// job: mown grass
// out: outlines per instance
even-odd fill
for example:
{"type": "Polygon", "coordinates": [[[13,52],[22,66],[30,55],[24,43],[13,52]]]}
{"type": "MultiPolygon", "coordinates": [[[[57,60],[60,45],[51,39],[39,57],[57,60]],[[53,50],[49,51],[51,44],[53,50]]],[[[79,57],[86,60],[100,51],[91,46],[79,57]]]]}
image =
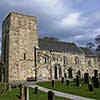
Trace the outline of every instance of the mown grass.
{"type": "MultiPolygon", "coordinates": [[[[55,87],[53,89],[59,91],[66,93],[74,94],[80,96],[86,97],[89,98],[93,98],[97,100],[100,100],[100,88],[94,88],[94,89],[91,93],[88,89],[88,85],[86,84],[82,84],[82,86],[80,87],[76,87],[74,82],[70,82],[70,85],[68,86],[67,87],[65,83],[62,85],[60,81],[56,81],[55,83],[55,87]]],[[[52,82],[40,82],[42,83],[38,83],[38,85],[48,88],[52,89],[52,84],[50,83],[52,82]]]]}
{"type": "Polygon", "coordinates": [[[0,94],[0,100],[18,100],[17,94],[18,96],[19,94],[19,88],[15,88],[17,89],[12,89],[12,90],[7,92],[7,95],[2,96],[2,94],[0,94]]]}
{"type": "MultiPolygon", "coordinates": [[[[34,93],[34,89],[30,88],[29,90],[29,94],[30,94],[29,100],[48,100],[48,94],[40,91],[39,90],[37,94],[34,93]]],[[[0,95],[0,100],[18,100],[18,97],[20,94],[19,88],[14,88],[16,89],[11,89],[11,91],[8,91],[7,95],[4,96],[0,95]]],[[[59,97],[55,97],[55,100],[70,100],[68,99],[59,97]]]]}
{"type": "MultiPolygon", "coordinates": [[[[38,91],[38,94],[34,94],[34,89],[31,88],[30,91],[30,100],[33,100],[34,97],[34,100],[48,100],[48,94],[40,91],[38,91]]],[[[71,100],[69,99],[68,99],[60,97],[55,97],[55,100],[71,100]]]]}

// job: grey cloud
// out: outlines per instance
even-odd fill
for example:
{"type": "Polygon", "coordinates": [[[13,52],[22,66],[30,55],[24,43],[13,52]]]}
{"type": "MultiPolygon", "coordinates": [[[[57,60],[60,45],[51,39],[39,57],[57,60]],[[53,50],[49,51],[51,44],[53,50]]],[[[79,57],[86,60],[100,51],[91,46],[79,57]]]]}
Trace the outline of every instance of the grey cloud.
{"type": "MultiPolygon", "coordinates": [[[[80,44],[85,43],[88,41],[93,41],[94,36],[95,38],[95,34],[94,30],[95,30],[100,27],[100,14],[99,10],[93,11],[91,10],[89,13],[82,9],[81,5],[85,5],[83,7],[91,4],[82,1],[85,1],[83,0],[64,0],[64,2],[63,2],[60,0],[55,0],[55,2],[51,0],[43,0],[41,3],[41,0],[31,0],[27,2],[27,0],[22,0],[24,1],[18,0],[14,0],[11,2],[10,2],[7,0],[2,0],[0,7],[3,10],[0,13],[1,17],[2,16],[0,20],[0,24],[1,24],[1,20],[3,20],[3,17],[10,11],[15,11],[25,13],[30,15],[38,16],[39,22],[38,28],[39,32],[39,34],[41,37],[46,36],[53,36],[65,41],[72,41],[80,44]],[[76,13],[76,12],[80,14],[78,20],[77,18],[76,24],[80,24],[79,25],[75,25],[75,27],[68,26],[66,23],[64,27],[59,25],[61,25],[61,20],[68,16],[68,15],[76,13]],[[79,9],[77,7],[78,5],[81,9],[79,9]],[[79,37],[80,35],[80,39],[79,37]]],[[[91,9],[92,9],[90,5],[90,7],[88,6],[90,10],[91,9]]],[[[90,0],[89,1],[90,3],[90,0]]]]}

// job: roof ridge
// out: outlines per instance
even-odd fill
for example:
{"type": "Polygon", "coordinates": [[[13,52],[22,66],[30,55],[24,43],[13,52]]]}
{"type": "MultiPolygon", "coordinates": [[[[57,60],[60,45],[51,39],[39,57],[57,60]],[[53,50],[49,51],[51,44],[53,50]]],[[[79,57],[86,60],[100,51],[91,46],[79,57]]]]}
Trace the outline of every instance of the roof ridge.
{"type": "Polygon", "coordinates": [[[66,45],[66,43],[76,45],[74,46],[78,46],[73,42],[67,42],[63,41],[55,40],[44,39],[38,38],[41,40],[43,40],[55,42],[65,43],[66,45]]]}

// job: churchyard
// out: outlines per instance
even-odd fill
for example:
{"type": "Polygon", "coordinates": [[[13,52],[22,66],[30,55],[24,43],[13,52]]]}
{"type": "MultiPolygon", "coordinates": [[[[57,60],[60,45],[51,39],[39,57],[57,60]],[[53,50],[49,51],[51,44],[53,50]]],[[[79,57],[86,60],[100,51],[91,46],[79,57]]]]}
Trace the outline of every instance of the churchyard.
{"type": "MultiPolygon", "coordinates": [[[[18,87],[15,88],[15,87],[10,90],[8,90],[8,85],[2,84],[0,82],[0,100],[22,100],[24,99],[20,99],[20,88],[18,87]],[[3,88],[3,89],[2,90],[2,88],[3,88]]],[[[29,92],[30,96],[29,95],[29,100],[48,100],[48,93],[44,93],[44,92],[38,90],[36,94],[36,92],[35,89],[30,88],[29,92]]],[[[55,96],[55,100],[71,100],[69,99],[68,99],[60,97],[55,96]]]]}
{"type": "MultiPolygon", "coordinates": [[[[100,83],[98,78],[96,77],[94,77],[90,79],[88,76],[88,75],[89,74],[85,75],[84,79],[79,78],[79,76],[75,76],[77,77],[74,79],[67,79],[69,78],[65,79],[63,78],[60,80],[55,80],[44,82],[40,82],[36,83],[37,85],[47,88],[58,91],[65,93],[74,94],[72,95],[80,96],[88,98],[91,98],[96,100],[100,100],[100,83]]],[[[8,90],[6,94],[6,91],[5,94],[0,96],[0,100],[21,100],[20,97],[20,87],[17,86],[16,89],[14,86],[10,91],[8,90]]],[[[45,93],[39,90],[37,89],[39,88],[32,89],[34,88],[30,88],[29,91],[29,100],[49,100],[48,98],[48,93],[45,93]]],[[[69,99],[64,98],[60,97],[56,97],[55,95],[55,99],[56,100],[71,100],[69,99]]],[[[3,86],[0,87],[0,90],[1,88],[2,87],[5,87],[4,84],[3,86]]],[[[7,87],[7,85],[6,85],[6,89],[8,89],[7,87]]],[[[50,99],[50,100],[54,100],[54,99],[50,99]]],[[[1,91],[0,92],[1,94],[1,91]]]]}
{"type": "Polygon", "coordinates": [[[37,84],[43,87],[52,89],[66,93],[75,94],[73,95],[81,96],[89,98],[94,98],[92,99],[100,100],[100,93],[99,95],[100,91],[100,82],[98,78],[96,77],[98,76],[95,76],[91,78],[90,79],[87,72],[84,78],[84,79],[79,78],[79,76],[75,76],[77,77],[74,79],[67,79],[63,80],[63,79],[60,81],[54,81],[54,80],[51,82],[42,82],[37,84]]]}
{"type": "MultiPolygon", "coordinates": [[[[16,88],[11,89],[11,91],[9,91],[5,94],[4,95],[0,95],[0,100],[21,100],[20,97],[20,91],[18,87],[16,88]]],[[[48,94],[38,90],[38,93],[36,94],[34,89],[30,88],[29,94],[30,92],[29,100],[47,100],[48,98],[48,94]]],[[[71,100],[69,99],[68,99],[60,97],[55,97],[55,100],[71,100]]]]}
{"type": "MultiPolygon", "coordinates": [[[[43,87],[47,89],[52,89],[50,92],[49,90],[46,94],[45,92],[40,90],[40,89],[37,88],[39,87],[32,88],[31,86],[29,89],[29,99],[24,99],[27,100],[71,100],[68,98],[64,98],[63,96],[59,97],[55,96],[56,95],[52,92],[55,90],[63,93],[72,94],[72,95],[84,97],[88,99],[89,98],[97,100],[100,100],[100,80],[97,73],[95,73],[93,77],[90,77],[88,73],[85,73],[84,76],[84,78],[81,78],[79,73],[78,75],[77,73],[76,78],[69,78],[65,77],[67,78],[62,77],[60,80],[56,80],[41,82],[33,82],[36,84],[31,84],[33,86],[35,85],[43,87]],[[56,99],[53,99],[54,98],[56,99]]],[[[0,100],[25,100],[20,98],[22,98],[22,94],[21,89],[30,85],[30,82],[29,83],[28,81],[29,85],[25,86],[25,84],[22,85],[12,86],[10,89],[8,84],[0,83],[0,100]]],[[[24,89],[24,95],[25,97],[25,93],[27,94],[27,92],[25,92],[26,91],[25,88],[24,89]]]]}

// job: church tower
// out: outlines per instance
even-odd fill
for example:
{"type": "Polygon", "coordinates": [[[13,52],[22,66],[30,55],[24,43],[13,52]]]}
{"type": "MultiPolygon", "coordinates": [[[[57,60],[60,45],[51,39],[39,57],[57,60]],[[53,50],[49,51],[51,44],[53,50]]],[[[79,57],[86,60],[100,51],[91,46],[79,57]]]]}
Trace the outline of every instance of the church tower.
{"type": "Polygon", "coordinates": [[[11,14],[10,12],[3,22],[2,29],[2,48],[1,53],[2,53],[1,57],[3,64],[4,62],[3,69],[3,73],[4,79],[2,80],[10,82],[17,80],[15,81],[26,80],[27,78],[28,77],[35,77],[35,71],[33,71],[34,67],[35,60],[34,59],[34,47],[38,47],[38,42],[37,25],[37,17],[33,16],[29,16],[18,13],[12,12],[11,14]]]}

